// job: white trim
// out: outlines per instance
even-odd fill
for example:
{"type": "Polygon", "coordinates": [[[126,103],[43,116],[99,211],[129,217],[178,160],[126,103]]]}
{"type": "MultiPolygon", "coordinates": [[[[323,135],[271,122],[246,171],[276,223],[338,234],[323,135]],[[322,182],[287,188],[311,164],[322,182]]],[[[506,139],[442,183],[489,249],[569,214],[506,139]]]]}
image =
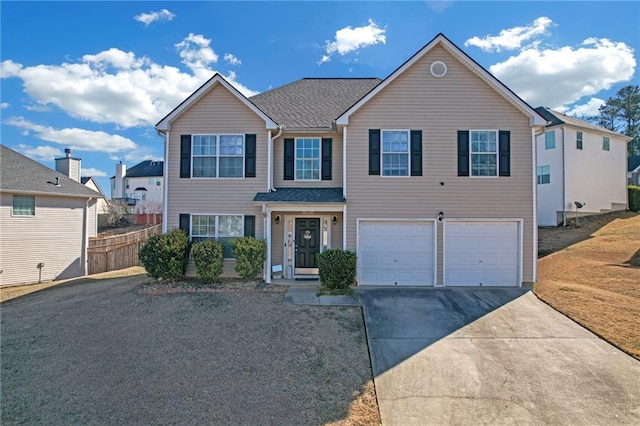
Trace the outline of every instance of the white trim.
{"type": "Polygon", "coordinates": [[[163,212],[162,229],[162,233],[167,233],[168,227],[168,187],[169,177],[168,170],[169,148],[169,143],[170,133],[168,130],[164,136],[164,151],[163,174],[164,181],[163,196],[163,212]]]}
{"type": "MultiPolygon", "coordinates": [[[[380,177],[387,178],[406,178],[411,177],[411,131],[408,129],[380,129],[380,177]],[[383,160],[385,152],[383,150],[384,143],[383,140],[383,136],[384,132],[403,132],[407,134],[407,175],[385,175],[384,172],[384,160],[383,160]]],[[[404,153],[398,152],[387,152],[387,154],[402,154],[404,153]]]]}
{"type": "MultiPolygon", "coordinates": [[[[294,181],[305,182],[317,182],[322,180],[322,137],[317,137],[312,136],[310,137],[294,137],[294,181]],[[297,167],[297,162],[298,158],[297,154],[298,150],[298,141],[303,139],[314,140],[318,140],[318,151],[319,155],[317,159],[318,161],[318,179],[310,179],[298,178],[297,175],[298,168],[297,167]]],[[[313,158],[304,158],[304,160],[316,160],[313,158]]]]}
{"type": "Polygon", "coordinates": [[[347,250],[347,204],[343,205],[343,215],[342,219],[343,223],[343,240],[342,244],[343,246],[343,250],[347,250]]]}
{"type": "Polygon", "coordinates": [[[400,75],[435,47],[440,44],[473,72],[476,74],[497,92],[507,99],[515,106],[530,117],[530,126],[541,125],[546,125],[547,121],[530,106],[511,91],[502,83],[475,62],[459,48],[440,33],[402,65],[371,91],[336,119],[336,125],[348,125],[350,116],[358,110],[372,98],[392,82],[400,75]]]}
{"type": "Polygon", "coordinates": [[[359,287],[361,282],[361,272],[362,268],[361,263],[361,259],[359,255],[360,251],[360,222],[388,222],[395,223],[399,222],[403,223],[414,222],[423,222],[427,223],[431,222],[433,230],[433,269],[432,284],[428,286],[436,286],[437,280],[438,263],[437,250],[437,231],[438,233],[437,224],[438,222],[436,218],[377,218],[366,217],[364,218],[356,218],[356,253],[358,254],[357,267],[357,282],[359,287]]]}
{"type": "Polygon", "coordinates": [[[429,69],[432,76],[436,78],[443,78],[447,73],[448,69],[447,65],[443,61],[437,60],[433,62],[432,62],[429,69]],[[442,65],[444,67],[444,71],[439,75],[434,72],[434,67],[438,65],[442,65]]]}
{"type": "Polygon", "coordinates": [[[269,209],[280,212],[300,212],[304,214],[313,214],[325,212],[331,213],[332,212],[340,212],[346,204],[342,203],[281,203],[259,202],[255,202],[256,205],[264,205],[269,209]]]}
{"type": "Polygon", "coordinates": [[[343,155],[342,161],[343,165],[342,164],[343,187],[343,196],[346,200],[347,194],[347,129],[346,125],[343,129],[342,147],[343,155]]]}
{"type": "Polygon", "coordinates": [[[324,252],[322,241],[323,224],[326,220],[328,225],[327,234],[327,248],[332,248],[332,222],[331,224],[332,215],[304,214],[291,214],[287,215],[283,215],[282,221],[284,226],[283,227],[283,275],[285,274],[289,266],[291,267],[291,278],[314,276],[317,274],[307,274],[295,273],[296,268],[295,263],[296,226],[296,220],[307,218],[320,220],[319,237],[319,253],[324,252]],[[293,228],[292,233],[293,252],[290,265],[287,255],[288,248],[287,244],[288,240],[287,236],[288,230],[288,221],[292,221],[293,228]]]}
{"type": "MultiPolygon", "coordinates": [[[[267,186],[266,191],[269,192],[271,188],[272,170],[272,151],[273,143],[271,130],[268,130],[267,135],[268,146],[267,147],[267,186]]],[[[257,145],[256,147],[256,158],[257,156],[257,145]]]]}
{"type": "Polygon", "coordinates": [[[165,131],[169,131],[172,123],[177,118],[194,103],[205,95],[219,83],[224,87],[246,106],[250,109],[264,121],[266,129],[276,129],[278,125],[229,83],[220,74],[215,73],[212,77],[188,97],[179,105],[155,125],[156,130],[161,132],[165,131]]]}
{"type": "Polygon", "coordinates": [[[267,284],[271,283],[272,278],[272,274],[271,270],[272,266],[272,252],[271,254],[272,247],[271,224],[271,218],[272,210],[266,209],[263,205],[263,222],[266,245],[267,250],[264,271],[264,279],[267,284]]]}
{"type": "MultiPolygon", "coordinates": [[[[193,224],[192,222],[193,216],[214,216],[215,228],[215,236],[203,235],[197,235],[196,238],[212,238],[216,240],[219,238],[241,238],[245,235],[244,222],[245,214],[229,213],[189,213],[190,217],[189,230],[189,238],[190,242],[194,236],[193,231],[193,224]],[[240,236],[236,237],[220,236],[218,235],[219,231],[219,216],[237,216],[241,217],[242,225],[240,236]]],[[[235,258],[228,258],[224,257],[223,260],[235,260],[235,258]]]]}
{"type": "Polygon", "coordinates": [[[499,133],[499,129],[468,129],[469,135],[469,178],[496,178],[500,177],[499,162],[500,164],[499,150],[500,146],[499,133]],[[472,160],[474,154],[476,155],[491,154],[491,152],[479,152],[473,153],[472,146],[473,146],[472,139],[472,132],[490,132],[495,133],[496,137],[496,149],[495,153],[496,161],[496,174],[493,176],[480,176],[482,175],[474,176],[473,173],[473,164],[472,160]]]}
{"type": "Polygon", "coordinates": [[[190,167],[190,179],[202,179],[206,180],[211,179],[222,180],[231,179],[236,180],[241,179],[245,179],[246,149],[246,134],[236,133],[198,133],[194,134],[191,134],[191,144],[190,167]],[[205,157],[209,158],[214,157],[216,161],[216,176],[210,177],[194,177],[194,170],[193,162],[194,158],[194,137],[198,136],[213,136],[216,138],[215,147],[215,155],[198,155],[199,158],[205,157]],[[242,146],[243,152],[242,157],[242,171],[241,176],[220,177],[220,158],[240,158],[240,155],[221,155],[220,151],[221,136],[242,136],[242,146]]]}
{"type": "MultiPolygon", "coordinates": [[[[522,287],[523,277],[523,264],[524,258],[523,254],[524,240],[523,227],[524,219],[520,218],[446,218],[442,220],[443,226],[443,245],[442,252],[443,258],[442,273],[442,286],[446,287],[446,223],[449,222],[455,223],[476,222],[488,222],[505,223],[514,222],[518,224],[518,245],[519,249],[517,271],[517,287],[522,287]]],[[[534,205],[534,211],[536,208],[535,203],[534,205]]]]}
{"type": "Polygon", "coordinates": [[[538,236],[537,199],[537,170],[536,172],[537,158],[536,131],[533,127],[531,130],[532,146],[532,158],[534,174],[536,177],[533,181],[533,202],[532,207],[533,213],[532,218],[532,232],[533,236],[532,241],[532,282],[537,282],[537,269],[538,247],[538,236]]]}

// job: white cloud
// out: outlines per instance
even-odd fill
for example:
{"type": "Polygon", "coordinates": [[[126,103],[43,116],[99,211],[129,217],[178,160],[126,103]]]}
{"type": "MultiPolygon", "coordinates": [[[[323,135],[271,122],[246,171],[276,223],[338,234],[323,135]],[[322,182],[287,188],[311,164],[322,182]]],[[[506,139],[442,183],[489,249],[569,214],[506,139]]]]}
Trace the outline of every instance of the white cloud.
{"type": "Polygon", "coordinates": [[[430,0],[426,2],[428,3],[427,4],[431,9],[437,13],[441,13],[453,4],[453,0],[444,0],[438,1],[430,0]]]}
{"type": "Polygon", "coordinates": [[[464,44],[466,46],[474,46],[478,47],[484,51],[491,52],[499,52],[502,50],[512,50],[520,48],[524,42],[528,41],[537,36],[545,34],[547,30],[554,22],[548,17],[539,17],[530,24],[525,26],[511,28],[500,31],[499,36],[486,36],[482,38],[475,36],[467,40],[464,44]]]}
{"type": "Polygon", "coordinates": [[[146,13],[142,13],[134,17],[134,19],[145,24],[145,26],[149,26],[152,23],[156,21],[171,21],[176,15],[166,9],[163,9],[159,11],[146,13]]]}
{"type": "Polygon", "coordinates": [[[593,116],[598,115],[600,106],[601,106],[607,102],[605,100],[593,97],[586,103],[578,105],[574,105],[569,108],[563,106],[559,111],[564,113],[568,115],[580,117],[583,116],[593,116]]]}
{"type": "Polygon", "coordinates": [[[320,64],[329,61],[332,54],[337,53],[341,55],[345,55],[363,48],[381,43],[386,44],[386,28],[380,28],[372,19],[368,19],[369,25],[354,28],[349,26],[336,31],[335,37],[335,41],[326,41],[326,54],[317,62],[320,64]]]}
{"type": "Polygon", "coordinates": [[[130,139],[117,135],[110,134],[100,131],[92,131],[84,129],[74,128],[55,129],[51,127],[39,125],[28,121],[21,117],[13,117],[4,121],[3,124],[26,129],[34,133],[37,138],[47,141],[63,145],[67,147],[79,150],[111,153],[136,149],[137,145],[130,139]]]}
{"type": "Polygon", "coordinates": [[[242,62],[234,55],[230,53],[226,53],[223,58],[224,58],[225,61],[231,65],[238,66],[236,65],[241,65],[242,62]]]}
{"type": "Polygon", "coordinates": [[[51,111],[51,107],[47,105],[37,104],[28,104],[22,106],[29,111],[36,112],[46,112],[51,111]]]}
{"type": "MultiPolygon", "coordinates": [[[[94,54],[84,55],[79,62],[65,62],[59,65],[46,65],[24,66],[11,60],[5,60],[0,65],[0,75],[4,78],[20,78],[23,82],[24,90],[38,108],[55,105],[74,117],[99,123],[113,123],[122,128],[153,125],[194,91],[216,72],[210,65],[217,63],[218,57],[210,46],[211,41],[201,35],[191,34],[174,46],[190,72],[183,72],[179,68],[158,64],[145,57],[138,57],[133,53],[113,48],[94,54]]],[[[258,93],[239,83],[234,72],[224,77],[241,92],[248,97],[258,93]]]]}
{"type": "Polygon", "coordinates": [[[23,144],[18,144],[17,150],[23,154],[37,161],[52,161],[56,158],[59,158],[63,156],[63,151],[59,149],[49,146],[40,146],[34,147],[29,145],[23,144]]]}
{"type": "Polygon", "coordinates": [[[605,39],[588,38],[577,48],[569,46],[554,48],[541,48],[537,42],[521,50],[518,54],[490,67],[491,72],[520,96],[534,106],[542,105],[561,110],[564,105],[570,104],[585,96],[590,96],[607,89],[618,83],[628,81],[633,77],[636,64],[633,49],[623,42],[615,42],[605,39]]]}
{"type": "Polygon", "coordinates": [[[101,177],[106,177],[107,173],[102,171],[95,168],[88,168],[82,167],[82,168],[81,172],[82,176],[101,177]]]}
{"type": "Polygon", "coordinates": [[[6,102],[2,102],[1,104],[0,102],[0,109],[5,109],[9,107],[10,105],[10,104],[6,102]]]}

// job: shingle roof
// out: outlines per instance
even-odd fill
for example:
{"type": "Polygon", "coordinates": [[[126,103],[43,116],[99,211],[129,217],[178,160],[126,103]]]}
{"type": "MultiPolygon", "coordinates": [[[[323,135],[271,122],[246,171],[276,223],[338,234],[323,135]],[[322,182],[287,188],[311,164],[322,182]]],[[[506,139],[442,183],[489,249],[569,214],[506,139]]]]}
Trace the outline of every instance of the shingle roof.
{"type": "Polygon", "coordinates": [[[343,188],[334,187],[332,188],[278,188],[273,192],[265,192],[257,193],[253,201],[256,202],[269,202],[292,203],[344,203],[346,201],[343,195],[343,188]]]}
{"type": "Polygon", "coordinates": [[[576,118],[564,114],[546,107],[538,107],[534,109],[546,119],[550,122],[549,127],[564,124],[572,125],[579,128],[583,128],[589,130],[593,130],[602,133],[610,134],[613,136],[629,139],[627,136],[592,124],[576,118]]]}
{"type": "Polygon", "coordinates": [[[7,192],[45,193],[55,195],[64,195],[90,197],[103,197],[102,195],[92,190],[80,183],[73,180],[61,173],[47,167],[3,145],[0,145],[0,189],[7,192]],[[56,178],[58,178],[59,186],[55,186],[56,178]]]}
{"type": "Polygon", "coordinates": [[[147,160],[141,162],[130,168],[126,170],[126,177],[163,177],[163,161],[157,161],[147,160]]]}
{"type": "Polygon", "coordinates": [[[631,156],[633,157],[628,157],[628,171],[630,172],[634,170],[639,167],[640,167],[640,156],[631,156]]]}
{"type": "Polygon", "coordinates": [[[306,128],[332,128],[334,120],[364,96],[383,80],[376,78],[305,78],[254,96],[248,99],[275,121],[289,129],[306,128]]]}

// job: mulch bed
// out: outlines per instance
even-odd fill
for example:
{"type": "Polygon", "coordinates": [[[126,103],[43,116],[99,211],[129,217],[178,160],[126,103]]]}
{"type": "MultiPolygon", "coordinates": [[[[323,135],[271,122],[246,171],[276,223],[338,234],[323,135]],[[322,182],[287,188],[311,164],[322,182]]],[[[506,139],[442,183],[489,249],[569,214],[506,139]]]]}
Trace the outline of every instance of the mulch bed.
{"type": "Polygon", "coordinates": [[[160,295],[182,293],[283,293],[287,291],[287,286],[268,284],[262,282],[246,281],[239,279],[222,279],[218,282],[214,283],[202,281],[198,279],[191,279],[185,278],[177,281],[151,281],[141,284],[137,290],[138,294],[145,295],[160,295]]]}

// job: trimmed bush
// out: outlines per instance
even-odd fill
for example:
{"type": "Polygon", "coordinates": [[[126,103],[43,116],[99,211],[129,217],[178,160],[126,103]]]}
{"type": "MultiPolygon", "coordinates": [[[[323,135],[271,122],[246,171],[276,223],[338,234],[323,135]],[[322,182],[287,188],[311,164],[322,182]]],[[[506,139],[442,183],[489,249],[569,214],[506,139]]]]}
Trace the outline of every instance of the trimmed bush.
{"type": "Polygon", "coordinates": [[[147,271],[148,275],[156,279],[162,278],[164,279],[173,280],[184,276],[188,253],[189,245],[189,238],[185,232],[179,229],[175,229],[165,234],[153,236],[141,248],[139,254],[140,261],[147,271]]]}
{"type": "Polygon", "coordinates": [[[636,212],[640,212],[640,186],[628,185],[628,190],[629,210],[636,212]]]}
{"type": "Polygon", "coordinates": [[[356,274],[357,257],[355,253],[347,250],[337,249],[327,249],[317,255],[319,273],[319,277],[322,285],[330,290],[342,290],[347,289],[355,282],[356,274]]]}
{"type": "Polygon", "coordinates": [[[232,242],[233,252],[235,259],[235,271],[243,278],[250,281],[254,281],[262,274],[264,263],[266,259],[266,243],[262,240],[258,240],[253,237],[236,238],[232,242]]]}
{"type": "Polygon", "coordinates": [[[205,240],[192,245],[191,250],[191,254],[196,270],[197,277],[202,280],[213,282],[217,281],[222,272],[223,266],[223,260],[224,246],[220,241],[212,240],[205,240]]]}

